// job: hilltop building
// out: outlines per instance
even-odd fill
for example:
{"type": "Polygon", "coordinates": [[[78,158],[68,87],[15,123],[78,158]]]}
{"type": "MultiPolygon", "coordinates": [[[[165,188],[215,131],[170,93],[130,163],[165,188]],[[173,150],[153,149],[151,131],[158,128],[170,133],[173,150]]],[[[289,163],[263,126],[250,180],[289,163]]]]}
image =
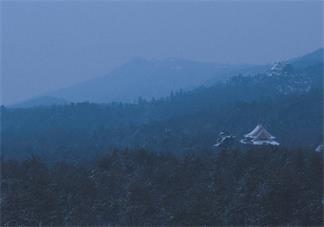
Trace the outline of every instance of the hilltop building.
{"type": "Polygon", "coordinates": [[[276,63],[271,67],[269,75],[272,76],[284,75],[288,75],[294,72],[294,71],[293,67],[289,64],[282,62],[278,62],[276,63]]]}
{"type": "Polygon", "coordinates": [[[258,124],[251,132],[243,136],[245,137],[239,141],[243,144],[258,145],[269,145],[278,146],[279,144],[276,140],[275,142],[275,137],[270,134],[261,124],[258,124]]]}

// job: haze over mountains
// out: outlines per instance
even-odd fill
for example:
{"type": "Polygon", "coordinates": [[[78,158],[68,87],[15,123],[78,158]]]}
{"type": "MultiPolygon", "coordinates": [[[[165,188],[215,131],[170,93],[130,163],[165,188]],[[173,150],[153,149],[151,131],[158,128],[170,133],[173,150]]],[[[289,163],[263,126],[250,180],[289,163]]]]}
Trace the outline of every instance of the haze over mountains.
{"type": "Polygon", "coordinates": [[[105,76],[83,82],[70,87],[65,88],[43,95],[47,98],[42,97],[38,97],[19,104],[18,106],[29,107],[27,106],[44,105],[61,104],[65,102],[84,102],[86,101],[98,103],[121,102],[134,102],[140,97],[145,99],[158,98],[169,95],[173,91],[186,90],[190,90],[202,85],[210,85],[217,81],[226,79],[239,73],[263,71],[266,67],[262,66],[240,65],[225,65],[210,63],[206,63],[172,58],[161,60],[149,60],[142,58],[136,58],[117,68],[105,76]]]}
{"type": "MultiPolygon", "coordinates": [[[[122,102],[132,102],[137,101],[139,97],[145,99],[158,98],[168,96],[171,92],[175,92],[181,90],[190,90],[202,86],[209,86],[219,81],[222,81],[239,74],[247,75],[265,72],[270,69],[271,65],[226,65],[185,60],[181,59],[172,58],[161,60],[147,60],[143,58],[136,58],[117,68],[105,76],[90,80],[46,94],[15,105],[17,107],[25,107],[47,105],[54,105],[65,104],[71,102],[85,102],[85,101],[97,103],[122,102]]],[[[323,48],[303,56],[290,59],[286,61],[295,67],[299,68],[323,62],[323,48]]]]}
{"type": "MultiPolygon", "coordinates": [[[[84,102],[69,104],[62,98],[42,97],[34,100],[32,104],[40,106],[42,101],[49,103],[50,107],[32,108],[9,108],[3,107],[1,111],[3,122],[1,127],[3,149],[8,156],[24,156],[31,153],[43,154],[45,150],[47,155],[52,153],[54,158],[59,150],[67,155],[75,155],[79,158],[112,148],[144,147],[152,151],[184,152],[189,151],[208,150],[215,141],[220,131],[225,130],[230,132],[238,138],[261,122],[276,136],[282,147],[315,149],[322,142],[323,96],[323,51],[322,49],[305,56],[270,66],[260,72],[254,68],[242,68],[241,73],[233,71],[234,77],[222,73],[227,80],[214,83],[201,80],[194,82],[202,84],[210,84],[210,86],[203,86],[187,91],[177,91],[158,99],[147,101],[140,99],[135,103],[116,103],[100,104],[84,102]]],[[[131,75],[151,75],[150,72],[160,72],[160,78],[164,78],[163,72],[179,72],[173,68],[174,64],[163,62],[155,67],[159,70],[154,71],[154,63],[142,60],[136,63],[130,64],[115,71],[119,73],[125,94],[130,95],[127,91],[138,94],[147,88],[146,92],[155,92],[148,86],[150,82],[155,89],[159,88],[155,81],[139,76],[142,80],[137,80],[131,75]],[[134,85],[126,83],[128,77],[133,78],[134,85]],[[137,91],[130,89],[138,84],[142,88],[137,91]],[[140,82],[146,82],[144,87],[140,82]]],[[[110,77],[92,81],[92,87],[85,83],[83,89],[90,87],[95,93],[97,84],[102,86],[98,88],[96,95],[102,98],[106,94],[105,89],[110,77]]],[[[188,85],[185,74],[177,74],[172,75],[180,75],[176,82],[182,86],[181,79],[188,85]]],[[[215,68],[204,65],[200,68],[211,74],[215,68]]],[[[185,66],[191,68],[196,64],[185,66]]]]}
{"type": "Polygon", "coordinates": [[[323,126],[324,84],[323,1],[267,1],[261,4],[256,1],[151,1],[45,1],[1,1],[1,40],[2,46],[0,108],[0,176],[0,226],[323,226],[323,171],[324,135],[323,126]]]}
{"type": "MultiPolygon", "coordinates": [[[[188,91],[175,92],[165,97],[148,101],[140,99],[135,103],[116,103],[100,104],[84,102],[57,105],[65,101],[58,98],[43,97],[33,101],[46,101],[56,105],[28,108],[0,108],[2,123],[0,129],[4,179],[2,183],[4,201],[2,206],[6,223],[24,223],[25,209],[29,218],[34,216],[35,206],[47,221],[28,222],[31,226],[50,223],[66,224],[65,218],[69,217],[71,225],[119,223],[144,225],[151,224],[179,225],[197,223],[197,225],[262,224],[306,225],[310,223],[316,226],[322,224],[322,171],[323,151],[318,149],[323,142],[323,49],[295,60],[277,63],[260,73],[252,73],[248,76],[239,74],[224,81],[219,81],[209,86],[204,86],[188,91]],[[260,121],[275,138],[265,145],[264,137],[252,144],[246,136],[260,121]],[[213,146],[226,131],[232,140],[228,143],[222,142],[220,147],[213,146]],[[57,204],[43,212],[44,208],[39,202],[39,194],[44,195],[41,204],[57,204]],[[155,216],[145,215],[153,206],[156,211],[155,216]],[[138,222],[128,221],[130,217],[139,217],[138,222]],[[238,220],[244,209],[250,212],[238,220]],[[87,212],[92,217],[81,221],[87,212]],[[167,199],[171,201],[170,205],[163,203],[167,199]],[[199,195],[205,195],[205,200],[200,199],[199,195]],[[17,210],[22,214],[16,218],[17,210]],[[287,199],[287,193],[294,196],[287,199]],[[13,216],[18,222],[11,222],[13,216]],[[249,198],[259,198],[256,202],[249,198]],[[177,219],[167,219],[171,215],[177,219]],[[283,202],[274,208],[278,201],[283,202]],[[54,213],[54,219],[48,219],[54,213]],[[287,212],[292,215],[287,219],[287,212]],[[113,204],[118,204],[118,210],[113,204]]],[[[147,77],[138,77],[143,81],[156,82],[148,79],[154,63],[141,60],[141,64],[133,64],[134,70],[141,65],[137,75],[147,71],[147,77]]],[[[158,71],[178,72],[163,65],[158,71]]],[[[185,74],[177,81],[181,86],[181,79],[186,80],[185,74]]],[[[132,85],[122,87],[127,91],[132,85]]]]}

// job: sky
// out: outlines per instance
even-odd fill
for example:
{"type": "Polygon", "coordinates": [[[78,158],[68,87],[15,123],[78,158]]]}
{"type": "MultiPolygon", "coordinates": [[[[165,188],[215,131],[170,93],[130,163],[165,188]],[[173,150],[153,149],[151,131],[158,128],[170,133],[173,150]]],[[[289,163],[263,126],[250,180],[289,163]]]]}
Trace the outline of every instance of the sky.
{"type": "Polygon", "coordinates": [[[155,58],[161,59],[170,57],[229,64],[263,64],[302,55],[323,47],[323,2],[317,1],[271,1],[237,1],[218,2],[202,1],[174,2],[148,1],[99,1],[95,2],[83,1],[13,1],[1,1],[1,103],[6,105],[25,100],[31,97],[97,77],[103,76],[134,57],[155,58]]]}

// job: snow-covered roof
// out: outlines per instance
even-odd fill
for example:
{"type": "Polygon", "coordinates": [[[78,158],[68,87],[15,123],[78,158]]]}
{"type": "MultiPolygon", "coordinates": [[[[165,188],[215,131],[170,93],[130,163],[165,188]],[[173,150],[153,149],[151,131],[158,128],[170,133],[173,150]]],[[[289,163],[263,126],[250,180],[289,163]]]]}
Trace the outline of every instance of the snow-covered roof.
{"type": "Polygon", "coordinates": [[[270,134],[261,124],[258,124],[251,132],[243,136],[245,138],[239,141],[244,144],[261,145],[273,145],[277,146],[280,145],[277,141],[273,140],[276,138],[270,134]]]}
{"type": "Polygon", "coordinates": [[[261,124],[258,124],[252,131],[245,135],[245,137],[251,137],[252,138],[256,136],[260,130],[261,130],[262,126],[261,124]]]}
{"type": "Polygon", "coordinates": [[[268,139],[275,139],[275,137],[270,134],[263,126],[264,125],[258,124],[252,131],[244,136],[244,137],[249,138],[258,138],[263,140],[268,139]]]}
{"type": "Polygon", "coordinates": [[[276,62],[270,69],[270,76],[275,75],[273,76],[281,75],[285,75],[289,74],[293,72],[293,67],[289,64],[286,62],[276,62]]]}
{"type": "Polygon", "coordinates": [[[324,150],[324,148],[323,144],[321,144],[317,146],[315,150],[317,152],[323,152],[324,150]]]}
{"type": "Polygon", "coordinates": [[[226,136],[222,137],[221,139],[219,139],[217,143],[212,146],[216,147],[219,147],[220,146],[225,142],[230,139],[234,139],[234,137],[232,136],[226,136]]]}
{"type": "Polygon", "coordinates": [[[217,139],[217,143],[212,146],[215,147],[219,147],[225,144],[230,142],[231,141],[235,139],[235,136],[230,135],[228,132],[221,132],[220,131],[219,136],[217,139]]]}
{"type": "Polygon", "coordinates": [[[278,71],[283,69],[284,65],[282,62],[278,62],[274,63],[270,70],[273,71],[278,71]]]}
{"type": "Polygon", "coordinates": [[[272,140],[257,140],[253,139],[253,140],[242,139],[241,138],[240,143],[244,144],[257,145],[268,145],[279,146],[280,144],[279,142],[272,140]]]}
{"type": "Polygon", "coordinates": [[[276,141],[262,140],[255,140],[257,141],[252,141],[252,144],[255,145],[272,145],[276,146],[280,145],[280,143],[276,141]]]}

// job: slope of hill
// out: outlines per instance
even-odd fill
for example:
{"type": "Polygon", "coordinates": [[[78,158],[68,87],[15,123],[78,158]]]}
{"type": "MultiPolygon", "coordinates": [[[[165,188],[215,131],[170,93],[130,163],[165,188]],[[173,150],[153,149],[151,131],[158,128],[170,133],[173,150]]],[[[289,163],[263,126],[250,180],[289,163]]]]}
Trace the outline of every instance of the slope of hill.
{"type": "Polygon", "coordinates": [[[324,61],[324,49],[322,48],[300,57],[293,58],[287,61],[290,64],[294,66],[294,67],[298,69],[308,67],[319,64],[322,64],[324,61]]]}
{"type": "Polygon", "coordinates": [[[119,102],[131,102],[135,101],[140,97],[146,99],[157,98],[167,96],[173,91],[193,89],[211,80],[222,80],[234,75],[245,70],[251,70],[251,66],[240,66],[222,65],[183,60],[179,59],[153,60],[146,60],[141,58],[137,58],[129,62],[114,70],[106,76],[83,82],[70,87],[59,90],[50,94],[51,96],[60,97],[75,102],[89,101],[98,103],[119,102]]]}
{"type": "MultiPolygon", "coordinates": [[[[87,81],[49,93],[45,95],[53,99],[57,98],[66,100],[69,102],[82,102],[87,101],[97,103],[122,102],[133,102],[141,98],[147,99],[164,97],[168,96],[171,92],[182,90],[186,91],[194,89],[200,86],[210,86],[216,83],[227,79],[239,74],[246,75],[252,75],[267,72],[272,67],[268,65],[223,65],[211,63],[206,63],[173,58],[162,60],[146,60],[142,58],[136,58],[117,68],[105,76],[87,81]]],[[[301,72],[307,68],[308,74],[312,69],[315,74],[320,73],[322,69],[318,67],[323,61],[323,49],[320,49],[306,55],[288,60],[283,62],[293,66],[297,72],[301,72]]],[[[45,101],[49,98],[42,98],[38,97],[26,101],[27,105],[18,105],[29,107],[29,106],[42,105],[60,104],[60,101],[45,101]]]]}
{"type": "Polygon", "coordinates": [[[314,149],[321,142],[323,119],[323,89],[321,85],[323,80],[322,66],[318,66],[310,71],[305,70],[301,73],[288,74],[284,73],[271,76],[265,73],[252,76],[236,76],[225,82],[220,82],[212,86],[198,88],[191,91],[174,93],[170,96],[148,102],[142,99],[136,104],[124,104],[118,103],[104,104],[76,103],[68,105],[39,108],[1,108],[1,114],[2,154],[6,156],[25,156],[31,153],[41,154],[53,160],[63,158],[67,160],[78,158],[92,157],[101,152],[114,148],[125,148],[144,147],[152,151],[169,152],[199,151],[209,149],[214,142],[220,131],[227,130],[234,134],[238,138],[252,129],[258,122],[262,121],[278,140],[282,146],[287,147],[314,149]]]}

